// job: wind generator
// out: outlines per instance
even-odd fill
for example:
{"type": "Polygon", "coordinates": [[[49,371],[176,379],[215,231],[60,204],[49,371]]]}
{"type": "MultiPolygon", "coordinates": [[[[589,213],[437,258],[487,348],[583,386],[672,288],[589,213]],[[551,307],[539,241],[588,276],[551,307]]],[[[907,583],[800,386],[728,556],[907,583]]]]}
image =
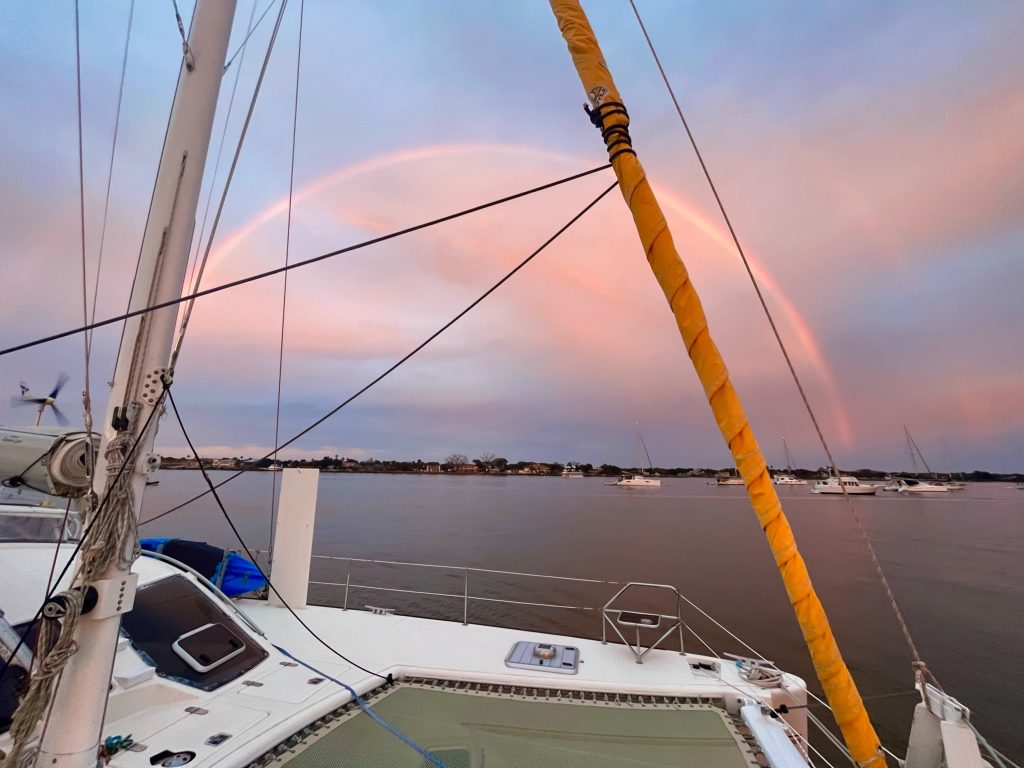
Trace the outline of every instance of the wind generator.
{"type": "Polygon", "coordinates": [[[51,408],[58,425],[67,426],[68,420],[56,404],[56,399],[69,378],[66,373],[61,373],[49,394],[44,396],[38,396],[32,393],[25,381],[20,382],[20,396],[12,396],[11,401],[12,408],[32,404],[38,406],[36,415],[35,426],[40,426],[41,420],[46,408],[51,408]]]}

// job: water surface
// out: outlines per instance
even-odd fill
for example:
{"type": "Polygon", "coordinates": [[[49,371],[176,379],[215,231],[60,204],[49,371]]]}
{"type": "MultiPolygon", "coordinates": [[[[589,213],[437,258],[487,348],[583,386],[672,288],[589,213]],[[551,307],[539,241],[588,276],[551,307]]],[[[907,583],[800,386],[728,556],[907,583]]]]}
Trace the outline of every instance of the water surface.
{"type": "MultiPolygon", "coordinates": [[[[595,478],[326,474],[320,478],[314,554],[433,563],[600,579],[671,584],[772,661],[812,682],[815,676],[768,547],[742,487],[716,487],[701,479],[666,479],[660,489],[620,489],[595,478]]],[[[971,484],[965,492],[928,496],[884,495],[854,499],[857,512],[875,547],[923,657],[945,688],[969,706],[980,729],[1003,753],[1019,759],[1024,753],[1024,737],[1017,724],[1024,698],[1024,492],[1000,484],[971,484]]],[[[780,495],[839,643],[884,742],[902,754],[914,704],[910,656],[843,498],[811,496],[807,487],[780,487],[780,495]]],[[[612,587],[472,574],[472,595],[596,607],[612,596],[612,587]]],[[[222,489],[224,503],[251,547],[268,548],[272,474],[250,472],[222,489]]],[[[601,623],[593,612],[519,608],[495,603],[472,603],[469,620],[598,637],[601,623]]],[[[143,528],[144,535],[173,535],[238,547],[210,497],[143,528]]],[[[464,588],[464,572],[357,566],[352,575],[355,582],[460,594],[464,588]]],[[[350,604],[394,606],[398,611],[462,621],[463,600],[354,590],[350,604]]],[[[163,471],[160,485],[147,489],[144,519],[168,508],[205,488],[199,472],[163,471]]],[[[740,646],[690,611],[694,629],[718,651],[744,652],[740,646]]],[[[344,582],[347,570],[344,562],[314,561],[313,579],[344,582]]],[[[318,587],[310,593],[314,602],[341,604],[343,589],[318,587]]],[[[687,635],[687,647],[700,652],[699,642],[687,635]]]]}

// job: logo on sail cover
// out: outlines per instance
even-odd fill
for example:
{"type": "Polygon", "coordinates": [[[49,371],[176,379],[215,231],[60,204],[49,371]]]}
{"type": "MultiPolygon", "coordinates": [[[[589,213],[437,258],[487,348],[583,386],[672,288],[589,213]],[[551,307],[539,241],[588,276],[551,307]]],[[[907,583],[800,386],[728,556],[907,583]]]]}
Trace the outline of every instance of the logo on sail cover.
{"type": "Polygon", "coordinates": [[[593,106],[600,106],[609,90],[606,86],[598,85],[589,91],[588,96],[593,106]]]}

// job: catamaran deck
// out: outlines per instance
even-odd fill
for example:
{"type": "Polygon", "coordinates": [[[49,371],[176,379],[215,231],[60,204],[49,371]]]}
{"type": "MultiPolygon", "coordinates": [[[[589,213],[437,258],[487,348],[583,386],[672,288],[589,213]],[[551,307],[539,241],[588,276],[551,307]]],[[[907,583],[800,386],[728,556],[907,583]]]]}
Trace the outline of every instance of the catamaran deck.
{"type": "MultiPolygon", "coordinates": [[[[740,706],[753,701],[772,709],[806,702],[802,680],[786,674],[777,686],[762,687],[744,679],[733,661],[671,650],[652,650],[639,665],[628,645],[545,633],[318,606],[301,609],[298,614],[326,643],[367,669],[395,677],[398,687],[382,689],[381,679],[339,659],[306,631],[287,610],[254,599],[228,603],[206,593],[230,617],[233,604],[242,609],[274,644],[238,625],[250,647],[267,656],[210,691],[183,683],[174,672],[160,671],[154,648],[165,652],[175,637],[149,638],[151,652],[139,653],[138,637],[124,638],[117,651],[104,737],[132,735],[134,748],[114,755],[111,766],[151,768],[156,757],[188,753],[190,766],[294,763],[293,768],[323,766],[425,766],[424,758],[352,707],[352,695],[335,680],[371,697],[372,708],[426,748],[441,752],[448,767],[488,765],[750,766],[754,757],[740,706]],[[579,650],[577,674],[508,667],[505,661],[514,645],[520,642],[563,644],[579,650]],[[316,670],[311,671],[277,649],[275,645],[316,670]]],[[[16,624],[29,620],[44,591],[37,574],[48,571],[54,545],[10,544],[0,548],[7,616],[16,624]]],[[[194,578],[169,564],[146,557],[135,563],[141,585],[134,618],[147,632],[181,610],[177,603],[150,603],[148,620],[138,606],[153,585],[185,579],[206,591],[194,578]]],[[[797,707],[783,716],[793,733],[806,734],[805,710],[797,707]]],[[[63,545],[58,570],[72,549],[63,545]]]]}

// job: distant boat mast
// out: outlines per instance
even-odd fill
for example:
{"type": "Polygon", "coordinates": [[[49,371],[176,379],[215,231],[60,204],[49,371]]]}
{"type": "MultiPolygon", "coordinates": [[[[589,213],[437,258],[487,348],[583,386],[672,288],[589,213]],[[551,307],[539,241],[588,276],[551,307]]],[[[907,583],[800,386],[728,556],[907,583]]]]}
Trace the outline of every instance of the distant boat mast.
{"type": "Polygon", "coordinates": [[[911,457],[915,475],[917,472],[917,467],[915,455],[920,458],[927,472],[933,477],[937,477],[928,464],[916,442],[909,431],[907,425],[903,425],[908,447],[911,457]]]}
{"type": "Polygon", "coordinates": [[[782,438],[787,465],[787,471],[791,473],[794,471],[794,462],[790,452],[785,437],[782,438]]]}

